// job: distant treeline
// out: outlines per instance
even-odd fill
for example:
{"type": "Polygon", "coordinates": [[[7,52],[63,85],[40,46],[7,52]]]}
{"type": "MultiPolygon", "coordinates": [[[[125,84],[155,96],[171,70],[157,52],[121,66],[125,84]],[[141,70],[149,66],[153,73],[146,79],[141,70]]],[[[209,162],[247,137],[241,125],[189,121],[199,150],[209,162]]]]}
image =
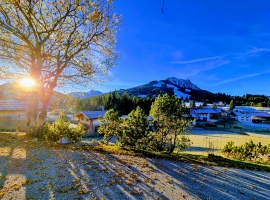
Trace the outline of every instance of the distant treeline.
{"type": "Polygon", "coordinates": [[[229,104],[231,100],[234,100],[234,102],[236,106],[240,106],[244,105],[249,106],[270,107],[270,98],[265,95],[256,95],[248,94],[241,96],[236,96],[228,95],[224,93],[216,93],[216,94],[206,91],[191,91],[190,101],[191,100],[192,100],[209,103],[219,102],[223,102],[224,103],[229,104]]]}
{"type": "MultiPolygon", "coordinates": [[[[73,105],[75,112],[79,112],[83,110],[103,110],[103,109],[107,110],[112,109],[116,110],[123,115],[127,115],[129,113],[138,106],[142,108],[146,114],[149,114],[154,98],[151,94],[146,97],[142,97],[132,96],[125,92],[120,95],[116,90],[105,95],[104,94],[83,99],[77,98],[73,105]]],[[[270,107],[270,100],[267,96],[263,95],[256,95],[248,94],[241,96],[233,96],[220,93],[214,94],[209,92],[209,96],[206,96],[207,92],[208,91],[204,92],[198,91],[195,95],[194,90],[190,98],[181,98],[184,103],[190,100],[194,101],[198,101],[206,103],[222,102],[228,104],[229,104],[231,100],[234,100],[234,105],[239,106],[243,105],[252,106],[266,107],[270,107]]]]}
{"type": "Polygon", "coordinates": [[[130,96],[125,92],[124,92],[121,97],[115,90],[114,92],[110,92],[106,95],[102,95],[91,97],[84,99],[77,98],[74,104],[74,108],[75,112],[79,112],[83,110],[101,110],[105,109],[106,110],[113,109],[117,111],[123,115],[127,115],[128,114],[138,106],[143,109],[145,113],[149,114],[150,109],[153,101],[154,101],[154,99],[149,97],[145,98],[139,98],[136,96],[130,96]]]}

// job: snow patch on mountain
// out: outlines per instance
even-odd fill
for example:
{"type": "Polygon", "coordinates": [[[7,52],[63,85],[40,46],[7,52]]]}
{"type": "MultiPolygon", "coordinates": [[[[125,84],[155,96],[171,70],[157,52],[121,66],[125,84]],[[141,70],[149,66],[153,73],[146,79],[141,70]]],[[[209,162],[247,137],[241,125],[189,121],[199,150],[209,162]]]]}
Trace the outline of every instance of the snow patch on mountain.
{"type": "Polygon", "coordinates": [[[198,86],[194,84],[188,79],[184,80],[186,79],[179,79],[175,77],[169,77],[165,80],[169,81],[174,84],[184,88],[196,90],[201,90],[198,86]]]}
{"type": "Polygon", "coordinates": [[[190,98],[190,95],[189,95],[177,90],[177,87],[173,86],[174,90],[174,94],[179,98],[183,97],[185,100],[186,97],[190,98]]]}
{"type": "Polygon", "coordinates": [[[186,92],[190,92],[192,90],[188,89],[185,89],[186,92]]]}
{"type": "MultiPolygon", "coordinates": [[[[191,96],[180,91],[178,91],[178,88],[176,86],[168,84],[166,84],[168,88],[169,87],[174,89],[174,94],[179,98],[183,97],[184,98],[188,97],[188,98],[191,96]]],[[[165,83],[161,81],[159,81],[159,82],[153,85],[153,86],[158,87],[163,87],[161,86],[165,83]]]]}

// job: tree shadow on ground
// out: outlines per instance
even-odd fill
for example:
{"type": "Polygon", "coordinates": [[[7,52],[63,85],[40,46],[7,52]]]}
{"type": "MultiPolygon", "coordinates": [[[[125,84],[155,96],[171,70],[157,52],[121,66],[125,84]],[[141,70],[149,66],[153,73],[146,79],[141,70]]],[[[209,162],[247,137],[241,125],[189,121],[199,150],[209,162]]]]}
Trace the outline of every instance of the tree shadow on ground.
{"type": "MultiPolygon", "coordinates": [[[[251,170],[247,170],[232,168],[221,167],[211,166],[199,164],[193,164],[174,161],[167,161],[159,159],[149,159],[147,160],[154,165],[164,166],[159,170],[159,173],[166,174],[171,177],[178,187],[184,187],[189,195],[196,199],[270,199],[269,195],[270,189],[270,173],[251,170]]],[[[226,160],[224,157],[224,162],[226,160]]]]}
{"type": "MultiPolygon", "coordinates": [[[[67,148],[35,146],[29,147],[26,142],[25,149],[26,160],[23,158],[16,168],[11,169],[12,162],[1,156],[1,172],[4,177],[2,189],[6,186],[6,177],[16,171],[25,180],[16,180],[16,175],[9,184],[13,184],[14,188],[2,198],[8,199],[17,195],[18,199],[113,199],[210,199],[270,199],[269,195],[270,189],[270,173],[231,168],[219,167],[198,164],[198,157],[190,155],[185,157],[183,154],[182,162],[162,159],[110,154],[79,150],[75,150],[66,146],[67,148]],[[15,185],[26,181],[16,190],[15,185]],[[2,167],[6,162],[7,168],[2,167]]],[[[229,162],[224,158],[212,158],[213,162],[229,162]]],[[[20,147],[17,142],[12,151],[14,152],[15,148],[20,147]]],[[[15,153],[9,153],[9,157],[15,153]]]]}

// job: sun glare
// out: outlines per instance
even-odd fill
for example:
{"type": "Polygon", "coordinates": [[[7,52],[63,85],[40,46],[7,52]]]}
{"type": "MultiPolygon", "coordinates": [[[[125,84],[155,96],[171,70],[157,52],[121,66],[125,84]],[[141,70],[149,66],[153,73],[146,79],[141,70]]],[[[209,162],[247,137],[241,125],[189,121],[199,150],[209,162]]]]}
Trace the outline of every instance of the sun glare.
{"type": "Polygon", "coordinates": [[[22,86],[27,87],[33,87],[35,85],[35,81],[33,79],[29,78],[25,78],[21,80],[20,83],[22,86]]]}

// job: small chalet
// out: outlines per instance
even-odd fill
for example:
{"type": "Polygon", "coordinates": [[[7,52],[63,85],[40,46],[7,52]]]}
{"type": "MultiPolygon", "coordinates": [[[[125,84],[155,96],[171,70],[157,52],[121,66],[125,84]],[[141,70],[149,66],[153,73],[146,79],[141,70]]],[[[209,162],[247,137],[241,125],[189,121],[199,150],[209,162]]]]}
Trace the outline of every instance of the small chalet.
{"type": "Polygon", "coordinates": [[[252,122],[255,123],[265,123],[270,124],[270,114],[266,112],[253,112],[252,115],[252,122]]]}
{"type": "Polygon", "coordinates": [[[200,116],[193,110],[195,109],[190,109],[190,113],[192,118],[192,120],[191,124],[195,126],[196,125],[196,121],[200,119],[200,116]]]}
{"type": "Polygon", "coordinates": [[[250,112],[238,111],[234,111],[233,114],[234,115],[236,120],[243,122],[247,122],[260,123],[270,123],[270,114],[266,112],[250,112]]]}
{"type": "Polygon", "coordinates": [[[90,133],[88,134],[96,133],[97,131],[97,129],[100,124],[100,122],[98,120],[99,117],[105,115],[106,111],[83,111],[75,116],[78,118],[78,122],[84,126],[85,130],[88,130],[86,131],[90,133]]]}
{"type": "Polygon", "coordinates": [[[191,108],[193,109],[189,109],[191,110],[191,114],[195,117],[195,115],[198,121],[210,122],[214,122],[214,123],[218,121],[219,117],[219,115],[222,111],[221,109],[215,108],[217,109],[211,108],[191,108]]]}

